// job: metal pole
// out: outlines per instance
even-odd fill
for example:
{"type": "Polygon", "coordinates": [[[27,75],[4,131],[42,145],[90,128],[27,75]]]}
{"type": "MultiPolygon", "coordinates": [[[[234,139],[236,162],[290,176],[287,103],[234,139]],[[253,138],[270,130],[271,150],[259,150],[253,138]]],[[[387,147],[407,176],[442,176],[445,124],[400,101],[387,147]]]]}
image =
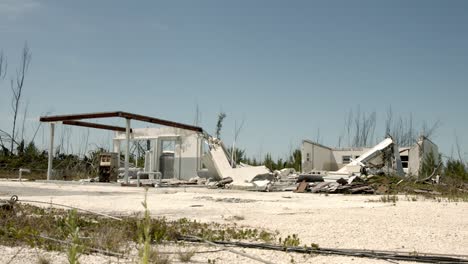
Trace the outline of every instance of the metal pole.
{"type": "Polygon", "coordinates": [[[125,159],[125,172],[124,176],[125,182],[127,185],[129,181],[129,161],[130,135],[130,119],[127,118],[126,121],[126,140],[125,159]]]}
{"type": "Polygon", "coordinates": [[[47,176],[47,180],[51,180],[52,172],[53,161],[54,135],[54,131],[55,123],[50,123],[50,140],[48,158],[48,163],[47,176]]]}

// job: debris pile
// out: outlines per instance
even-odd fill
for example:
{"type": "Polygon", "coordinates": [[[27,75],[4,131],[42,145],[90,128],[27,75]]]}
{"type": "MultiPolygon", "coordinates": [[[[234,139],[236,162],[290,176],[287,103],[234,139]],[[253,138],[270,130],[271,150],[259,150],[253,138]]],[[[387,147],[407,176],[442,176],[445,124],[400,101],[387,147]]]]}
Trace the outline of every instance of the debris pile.
{"type": "Polygon", "coordinates": [[[13,195],[9,200],[0,200],[0,210],[3,210],[8,211],[13,209],[14,205],[18,200],[18,196],[17,195],[13,195]]]}

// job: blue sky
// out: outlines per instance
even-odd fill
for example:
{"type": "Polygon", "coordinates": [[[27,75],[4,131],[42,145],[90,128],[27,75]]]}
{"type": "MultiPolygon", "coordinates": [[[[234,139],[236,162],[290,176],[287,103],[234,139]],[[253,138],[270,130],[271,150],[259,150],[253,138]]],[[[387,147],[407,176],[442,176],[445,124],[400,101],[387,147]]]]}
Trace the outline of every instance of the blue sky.
{"type": "MultiPolygon", "coordinates": [[[[197,103],[201,114],[201,126],[213,134],[218,112],[223,111],[227,114],[222,136],[226,143],[232,143],[234,123],[244,121],[238,144],[251,155],[261,155],[271,151],[277,157],[283,157],[304,138],[315,139],[320,132],[320,142],[334,147],[343,131],[344,120],[348,112],[359,107],[362,112],[378,112],[376,136],[383,138],[386,111],[391,106],[395,115],[407,116],[411,114],[418,128],[425,122],[430,125],[439,120],[440,126],[433,138],[445,155],[450,155],[457,135],[468,159],[467,85],[468,76],[468,1],[228,1],[96,1],[0,0],[0,49],[9,57],[9,77],[13,74],[23,45],[26,40],[32,52],[32,61],[26,80],[23,107],[28,104],[27,134],[31,133],[41,113],[59,114],[116,110],[123,110],[193,124],[197,103]]],[[[9,131],[11,120],[9,80],[0,81],[0,128],[9,131]]],[[[92,131],[94,142],[104,142],[108,134],[92,131]]],[[[40,129],[39,144],[43,144],[48,131],[40,129]]],[[[74,129],[74,137],[78,137],[82,130],[74,129]]],[[[124,125],[116,119],[111,123],[124,125]]]]}

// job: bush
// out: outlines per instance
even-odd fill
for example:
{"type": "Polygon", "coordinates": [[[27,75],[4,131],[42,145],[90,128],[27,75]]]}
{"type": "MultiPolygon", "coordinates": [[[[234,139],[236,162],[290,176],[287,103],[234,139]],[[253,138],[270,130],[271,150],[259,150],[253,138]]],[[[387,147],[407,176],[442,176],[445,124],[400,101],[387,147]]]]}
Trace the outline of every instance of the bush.
{"type": "Polygon", "coordinates": [[[468,181],[468,173],[466,165],[462,162],[458,160],[449,159],[446,163],[446,165],[444,171],[444,176],[453,180],[457,181],[461,181],[465,182],[468,181]]]}

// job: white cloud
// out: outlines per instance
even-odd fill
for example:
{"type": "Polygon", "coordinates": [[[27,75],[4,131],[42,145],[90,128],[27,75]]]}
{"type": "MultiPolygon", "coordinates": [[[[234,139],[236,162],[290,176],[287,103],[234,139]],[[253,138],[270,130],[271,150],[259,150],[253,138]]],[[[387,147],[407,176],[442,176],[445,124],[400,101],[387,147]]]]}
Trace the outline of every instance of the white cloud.
{"type": "Polygon", "coordinates": [[[2,17],[6,18],[10,20],[16,20],[16,19],[25,15],[40,7],[40,4],[38,0],[0,0],[0,17],[2,17]]]}

